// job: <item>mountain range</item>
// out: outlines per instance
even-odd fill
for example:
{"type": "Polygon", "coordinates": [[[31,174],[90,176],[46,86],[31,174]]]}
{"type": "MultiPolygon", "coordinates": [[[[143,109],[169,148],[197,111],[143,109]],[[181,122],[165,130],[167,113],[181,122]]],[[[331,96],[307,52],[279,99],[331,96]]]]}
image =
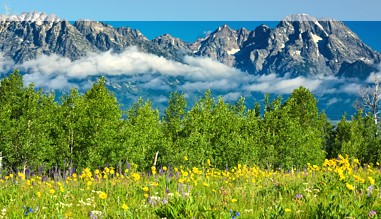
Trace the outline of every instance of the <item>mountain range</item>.
{"type": "Polygon", "coordinates": [[[123,26],[115,27],[103,22],[85,20],[67,21],[56,16],[34,12],[17,15],[0,15],[0,75],[8,74],[15,68],[19,68],[27,84],[34,83],[37,88],[44,88],[47,92],[55,91],[57,99],[72,86],[84,93],[100,75],[106,76],[108,88],[114,93],[121,105],[125,108],[131,106],[140,97],[151,100],[154,107],[162,111],[166,105],[170,91],[178,90],[185,93],[188,103],[192,104],[208,89],[212,90],[214,95],[221,95],[225,101],[234,102],[241,96],[246,97],[246,104],[250,107],[256,102],[263,102],[263,93],[271,93],[273,98],[280,94],[287,95],[295,88],[302,85],[310,89],[317,96],[319,109],[325,110],[330,119],[339,120],[345,111],[350,115],[354,113],[352,105],[364,83],[369,83],[374,74],[378,74],[381,61],[381,54],[368,46],[351,30],[343,22],[330,19],[317,19],[306,14],[290,15],[271,28],[262,24],[251,30],[243,28],[233,29],[227,25],[223,25],[192,42],[186,42],[169,34],[165,34],[149,40],[138,30],[123,26]]]}
{"type": "Polygon", "coordinates": [[[341,22],[330,19],[319,20],[306,14],[292,15],[284,18],[274,29],[262,24],[253,30],[242,29],[234,30],[225,24],[203,38],[191,43],[185,42],[168,34],[163,35],[151,40],[147,39],[140,31],[125,27],[115,28],[105,23],[94,21],[80,20],[73,23],[54,16],[35,12],[33,13],[26,13],[16,16],[0,16],[0,51],[4,57],[12,60],[18,64],[35,59],[41,55],[50,55],[55,54],[68,58],[73,61],[85,56],[89,53],[99,53],[111,50],[114,53],[120,53],[130,46],[136,46],[140,51],[162,57],[182,63],[185,56],[198,57],[209,57],[222,63],[253,75],[261,75],[274,73],[281,76],[286,75],[293,77],[322,75],[365,79],[373,72],[377,71],[377,67],[381,61],[381,54],[363,43],[359,37],[341,22]]]}

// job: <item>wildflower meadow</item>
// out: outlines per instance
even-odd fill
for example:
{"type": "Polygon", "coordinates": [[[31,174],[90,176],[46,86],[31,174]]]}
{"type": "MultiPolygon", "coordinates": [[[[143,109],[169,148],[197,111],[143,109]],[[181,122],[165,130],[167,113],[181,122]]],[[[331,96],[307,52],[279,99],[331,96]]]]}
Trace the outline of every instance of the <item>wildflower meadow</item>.
{"type": "Polygon", "coordinates": [[[185,94],[171,91],[166,109],[161,113],[147,100],[138,99],[129,109],[122,109],[113,93],[108,88],[106,78],[100,78],[84,95],[74,88],[60,96],[60,100],[53,94],[42,90],[36,91],[33,85],[24,86],[22,76],[16,71],[0,81],[0,218],[89,218],[93,219],[108,218],[227,218],[377,218],[381,214],[380,189],[381,134],[379,125],[370,112],[360,110],[348,120],[346,114],[336,123],[330,122],[323,111],[319,111],[315,97],[307,88],[299,87],[286,99],[265,95],[262,103],[254,102],[253,107],[248,107],[243,96],[235,103],[226,103],[221,96],[217,100],[210,89],[191,106],[187,105],[185,94]]]}
{"type": "Polygon", "coordinates": [[[1,189],[0,198],[0,218],[188,218],[377,218],[381,211],[380,192],[380,185],[381,179],[379,166],[361,166],[357,159],[339,156],[339,158],[327,160],[321,165],[310,165],[305,169],[277,170],[269,171],[253,166],[240,165],[222,170],[214,168],[213,163],[208,162],[198,167],[189,166],[184,159],[184,165],[177,167],[162,166],[158,167],[152,166],[148,172],[139,172],[134,164],[128,164],[123,168],[106,167],[101,169],[92,169],[86,168],[80,173],[62,170],[59,175],[57,169],[51,177],[28,172],[1,176],[0,185],[1,189]]]}

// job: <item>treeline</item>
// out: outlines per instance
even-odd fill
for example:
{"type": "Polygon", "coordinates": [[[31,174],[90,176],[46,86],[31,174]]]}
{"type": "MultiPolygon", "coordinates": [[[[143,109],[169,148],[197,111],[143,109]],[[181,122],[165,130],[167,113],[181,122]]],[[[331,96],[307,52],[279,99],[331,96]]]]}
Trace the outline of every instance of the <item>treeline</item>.
{"type": "Polygon", "coordinates": [[[347,154],[358,159],[365,164],[380,161],[381,151],[381,140],[378,129],[371,116],[364,115],[361,111],[349,121],[344,118],[336,125],[331,124],[324,113],[318,111],[316,98],[304,86],[294,90],[290,97],[284,101],[281,97],[270,101],[269,95],[265,95],[264,106],[257,103],[251,108],[245,108],[244,98],[239,99],[235,104],[225,103],[222,98],[214,99],[208,90],[188,111],[186,99],[183,94],[176,92],[171,93],[167,107],[162,118],[157,110],[152,108],[151,103],[141,99],[126,111],[122,111],[115,97],[106,87],[104,78],[99,79],[83,96],[75,89],[71,89],[69,93],[62,96],[60,102],[54,101],[54,94],[46,94],[40,90],[36,91],[33,85],[25,86],[21,76],[17,71],[2,79],[0,85],[0,150],[3,168],[14,171],[27,167],[35,170],[44,167],[58,166],[63,169],[73,166],[79,168],[89,167],[120,166],[129,163],[137,164],[140,169],[149,169],[157,152],[158,156],[157,165],[200,165],[209,161],[220,169],[239,164],[255,164],[267,168],[304,168],[308,163],[319,164],[326,158],[336,157],[340,154],[347,154]]]}

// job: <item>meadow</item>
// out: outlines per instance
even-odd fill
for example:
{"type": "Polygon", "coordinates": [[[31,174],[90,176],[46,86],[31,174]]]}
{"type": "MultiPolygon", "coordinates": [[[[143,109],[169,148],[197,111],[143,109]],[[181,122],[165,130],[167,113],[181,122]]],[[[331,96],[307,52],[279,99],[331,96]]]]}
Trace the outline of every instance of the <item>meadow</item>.
{"type": "Polygon", "coordinates": [[[137,165],[131,164],[116,168],[110,167],[99,169],[86,168],[79,172],[56,169],[50,172],[50,176],[26,171],[2,175],[0,181],[0,218],[159,218],[346,218],[377,218],[381,211],[380,186],[381,179],[379,166],[361,165],[357,159],[340,156],[336,159],[326,159],[322,165],[309,165],[305,169],[267,170],[254,166],[241,165],[223,170],[218,169],[209,161],[198,167],[191,167],[186,156],[183,161],[184,165],[177,167],[162,166],[158,167],[152,166],[148,172],[137,171],[137,165]]]}
{"type": "Polygon", "coordinates": [[[167,107],[161,115],[148,100],[139,99],[128,110],[122,110],[116,98],[106,86],[106,78],[101,78],[83,95],[74,88],[57,100],[54,94],[35,89],[33,85],[24,86],[22,76],[17,71],[0,80],[0,218],[145,218],[310,218],[377,218],[381,211],[380,192],[380,174],[381,146],[380,127],[371,112],[360,110],[348,120],[345,114],[337,124],[330,123],[326,115],[317,108],[317,100],[307,88],[299,87],[285,100],[280,96],[274,99],[265,94],[263,104],[258,102],[247,108],[243,96],[235,103],[226,103],[221,97],[215,98],[209,89],[192,107],[188,106],[185,95],[176,91],[170,94],[167,107]]]}

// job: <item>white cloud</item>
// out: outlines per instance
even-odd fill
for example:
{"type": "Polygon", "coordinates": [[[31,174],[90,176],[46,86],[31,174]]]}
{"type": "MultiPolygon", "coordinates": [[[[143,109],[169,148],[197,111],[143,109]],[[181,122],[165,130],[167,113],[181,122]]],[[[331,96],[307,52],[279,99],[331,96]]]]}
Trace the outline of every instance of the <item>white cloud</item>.
{"type": "Polygon", "coordinates": [[[327,106],[328,107],[342,100],[340,99],[339,99],[335,97],[330,99],[327,101],[326,107],[327,106]]]}
{"type": "Polygon", "coordinates": [[[24,83],[28,85],[29,84],[34,83],[35,87],[40,87],[52,89],[56,89],[60,90],[65,89],[72,87],[78,88],[79,87],[77,84],[71,83],[69,82],[67,77],[64,75],[46,75],[38,73],[34,73],[32,74],[25,74],[23,77],[24,83]]]}
{"type": "Polygon", "coordinates": [[[227,79],[220,79],[222,80],[208,81],[206,82],[202,81],[190,82],[186,82],[184,85],[180,86],[180,90],[187,91],[201,91],[209,89],[214,90],[230,90],[239,88],[240,84],[231,81],[227,79]]]}
{"type": "MultiPolygon", "coordinates": [[[[26,83],[30,83],[34,82],[37,87],[41,87],[53,89],[61,89],[68,88],[73,86],[82,88],[82,86],[88,87],[91,83],[86,81],[86,77],[104,75],[113,76],[127,76],[129,77],[115,78],[116,82],[124,83],[124,86],[130,86],[139,89],[155,89],[167,91],[173,86],[169,84],[168,77],[174,77],[181,76],[186,80],[182,83],[179,82],[178,89],[184,91],[202,91],[208,89],[217,90],[225,92],[225,99],[236,99],[239,92],[254,92],[284,94],[289,94],[296,88],[303,86],[318,94],[346,93],[353,95],[357,94],[361,86],[360,81],[330,77],[314,77],[308,78],[300,76],[292,79],[288,74],[281,78],[275,74],[261,75],[251,75],[238,70],[206,57],[197,57],[185,56],[182,63],[171,60],[152,54],[148,54],[140,51],[135,47],[130,47],[121,53],[114,53],[110,51],[98,54],[90,53],[86,56],[76,61],[72,61],[67,58],[56,55],[47,56],[43,55],[36,59],[28,61],[22,64],[17,66],[22,72],[26,72],[24,79],[26,83]],[[80,80],[84,84],[77,84],[80,80]]],[[[0,66],[9,66],[11,63],[3,61],[0,66]]]]}
{"type": "Polygon", "coordinates": [[[323,86],[325,81],[319,78],[307,78],[303,77],[289,78],[288,76],[282,77],[278,77],[274,74],[270,74],[268,75],[258,76],[254,82],[244,87],[245,90],[252,91],[267,93],[286,94],[290,93],[296,88],[303,86],[307,88],[312,92],[317,91],[323,86]]]}
{"type": "Polygon", "coordinates": [[[229,93],[228,93],[222,97],[224,101],[229,102],[236,101],[240,100],[239,99],[242,95],[242,93],[240,92],[231,92],[229,93]]]}
{"type": "Polygon", "coordinates": [[[166,90],[170,90],[170,89],[169,85],[164,82],[162,77],[156,77],[151,80],[145,83],[142,83],[141,86],[142,88],[149,89],[166,90]]]}
{"type": "Polygon", "coordinates": [[[12,69],[14,65],[13,59],[12,61],[11,59],[4,57],[4,56],[1,52],[0,54],[0,75],[2,75],[8,73],[8,72],[14,70],[12,69]]]}
{"type": "Polygon", "coordinates": [[[160,96],[156,98],[156,102],[159,103],[164,103],[168,102],[169,98],[168,100],[168,97],[161,95],[160,96]]]}
{"type": "Polygon", "coordinates": [[[69,78],[83,79],[89,76],[95,76],[100,74],[113,76],[124,75],[153,74],[159,73],[165,76],[184,76],[189,79],[194,80],[208,80],[212,81],[219,78],[226,78],[238,76],[243,73],[238,70],[208,58],[203,57],[197,58],[187,56],[183,59],[185,64],[166,59],[152,54],[148,54],[140,51],[135,47],[130,47],[121,53],[114,53],[110,51],[98,54],[91,53],[79,60],[73,61],[65,57],[61,57],[57,55],[43,55],[36,59],[25,62],[19,66],[19,69],[30,74],[51,75],[63,75],[69,78]]]}
{"type": "MultiPolygon", "coordinates": [[[[366,80],[367,83],[374,83],[377,79],[377,81],[381,81],[381,71],[379,72],[374,73],[374,72],[370,74],[366,80]]],[[[381,68],[381,65],[378,67],[381,68]]]]}
{"type": "Polygon", "coordinates": [[[342,85],[338,90],[339,94],[340,93],[355,94],[353,95],[359,94],[359,92],[363,85],[358,83],[349,83],[342,85]]]}

